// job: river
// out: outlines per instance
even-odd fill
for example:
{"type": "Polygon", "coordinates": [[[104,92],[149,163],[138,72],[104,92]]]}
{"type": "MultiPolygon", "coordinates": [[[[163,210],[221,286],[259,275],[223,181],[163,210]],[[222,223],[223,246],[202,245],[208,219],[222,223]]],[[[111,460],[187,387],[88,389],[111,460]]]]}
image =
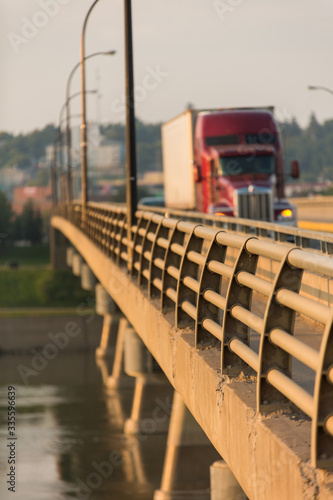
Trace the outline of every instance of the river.
{"type": "Polygon", "coordinates": [[[60,353],[40,370],[32,369],[30,355],[0,355],[0,499],[33,500],[87,499],[96,500],[153,500],[154,491],[160,484],[167,435],[140,435],[134,438],[123,434],[124,421],[130,414],[133,389],[112,390],[104,388],[100,370],[95,360],[94,352],[60,353]],[[10,429],[8,425],[8,391],[11,401],[10,429]],[[9,490],[12,486],[15,492],[9,490]]]}

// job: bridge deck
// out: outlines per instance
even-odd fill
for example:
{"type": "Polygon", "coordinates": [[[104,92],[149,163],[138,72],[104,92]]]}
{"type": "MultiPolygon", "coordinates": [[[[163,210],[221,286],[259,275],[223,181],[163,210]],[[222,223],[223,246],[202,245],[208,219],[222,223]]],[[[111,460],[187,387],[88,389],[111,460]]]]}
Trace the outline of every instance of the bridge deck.
{"type": "MultiPolygon", "coordinates": [[[[76,227],[61,217],[52,217],[52,225],[61,231],[80,252],[101,283],[114,299],[160,365],[163,370],[217,450],[227,462],[249,498],[259,500],[266,498],[274,500],[282,498],[296,500],[315,498],[324,499],[333,498],[333,473],[314,468],[310,461],[311,423],[302,413],[289,406],[279,408],[266,414],[256,414],[256,377],[246,372],[232,378],[220,373],[220,349],[212,347],[196,349],[193,328],[180,329],[173,327],[173,314],[161,314],[158,301],[149,300],[146,292],[138,287],[132,280],[76,227]]],[[[297,334],[310,344],[318,346],[320,335],[315,327],[297,319],[297,334]]],[[[294,363],[295,374],[305,388],[310,389],[313,384],[310,371],[307,375],[300,365],[294,363]]],[[[258,345],[258,335],[252,335],[252,345],[258,345]]]]}

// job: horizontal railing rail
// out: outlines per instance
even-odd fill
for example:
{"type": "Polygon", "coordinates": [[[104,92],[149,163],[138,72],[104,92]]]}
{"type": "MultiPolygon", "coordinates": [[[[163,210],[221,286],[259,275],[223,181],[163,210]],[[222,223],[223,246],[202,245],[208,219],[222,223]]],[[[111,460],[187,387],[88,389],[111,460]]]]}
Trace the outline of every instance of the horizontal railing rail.
{"type": "MultiPolygon", "coordinates": [[[[231,232],[239,234],[252,234],[258,238],[285,244],[294,244],[301,248],[317,250],[324,254],[333,255],[333,234],[304,229],[282,224],[223,216],[218,216],[189,211],[185,211],[156,207],[149,207],[149,211],[173,218],[186,220],[190,222],[213,226],[231,232]]],[[[139,210],[147,210],[147,206],[139,205],[139,210]]]]}
{"type": "Polygon", "coordinates": [[[333,309],[299,293],[305,272],[333,279],[333,259],[326,255],[302,249],[294,245],[262,240],[251,234],[240,234],[139,210],[136,214],[137,222],[131,229],[132,239],[128,241],[125,207],[89,202],[83,221],[81,205],[74,203],[71,207],[58,207],[56,213],[65,217],[82,230],[101,250],[126,271],[141,288],[146,290],[149,299],[158,299],[162,313],[172,313],[175,328],[192,328],[197,349],[221,349],[221,374],[231,377],[256,375],[256,411],[263,413],[294,404],[312,420],[311,456],[313,465],[319,467],[333,466],[333,309]],[[319,350],[308,344],[296,333],[299,315],[321,325],[321,336],[319,350]],[[315,380],[313,392],[306,391],[293,377],[292,364],[295,359],[313,371],[315,380]],[[273,277],[269,280],[257,275],[260,259],[269,259],[275,263],[273,277]],[[255,349],[252,341],[255,336],[259,341],[259,348],[255,349]],[[257,307],[257,294],[260,298],[261,309],[257,307]]]}

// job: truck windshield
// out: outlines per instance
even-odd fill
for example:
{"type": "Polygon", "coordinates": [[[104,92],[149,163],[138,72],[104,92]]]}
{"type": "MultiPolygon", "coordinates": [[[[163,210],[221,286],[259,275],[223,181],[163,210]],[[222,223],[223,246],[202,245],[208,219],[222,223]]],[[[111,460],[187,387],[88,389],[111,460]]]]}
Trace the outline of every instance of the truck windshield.
{"type": "Polygon", "coordinates": [[[275,167],[274,155],[244,155],[240,156],[225,156],[219,158],[219,164],[218,175],[237,175],[258,173],[261,174],[273,174],[275,170],[274,165],[275,167]]]}

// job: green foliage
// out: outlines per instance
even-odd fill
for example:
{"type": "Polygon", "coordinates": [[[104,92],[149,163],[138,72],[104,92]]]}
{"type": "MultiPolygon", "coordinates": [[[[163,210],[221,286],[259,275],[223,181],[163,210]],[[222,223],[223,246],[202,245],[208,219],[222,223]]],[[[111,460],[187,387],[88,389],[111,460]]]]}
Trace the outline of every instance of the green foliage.
{"type": "Polygon", "coordinates": [[[92,296],[93,294],[88,293],[81,288],[80,283],[80,279],[76,277],[69,271],[49,271],[47,274],[43,273],[37,282],[43,305],[64,306],[77,306],[88,296],[92,296]]]}
{"type": "MultiPolygon", "coordinates": [[[[137,158],[138,172],[141,174],[148,171],[162,171],[161,137],[161,123],[153,124],[146,124],[136,119],[136,131],[137,153],[137,158]]],[[[101,128],[101,132],[107,140],[125,141],[125,125],[117,123],[119,124],[112,124],[102,127],[101,128]]]]}
{"type": "Polygon", "coordinates": [[[13,270],[1,269],[0,290],[0,308],[11,307],[76,307],[88,297],[92,296],[92,294],[83,290],[80,285],[80,280],[69,271],[58,271],[34,269],[21,269],[13,270]]]}
{"type": "Polygon", "coordinates": [[[36,284],[36,270],[14,270],[0,269],[1,276],[0,283],[0,307],[28,307],[38,305],[40,305],[41,299],[41,295],[36,284]]]}
{"type": "Polygon", "coordinates": [[[55,129],[53,125],[48,125],[41,130],[36,130],[26,135],[21,134],[14,136],[5,132],[0,132],[0,168],[6,166],[17,166],[20,168],[28,168],[36,165],[40,159],[45,155],[45,147],[53,142],[54,131],[55,129]]]}
{"type": "Polygon", "coordinates": [[[301,170],[301,181],[315,182],[320,177],[331,180],[333,180],[333,120],[329,120],[323,123],[323,125],[319,124],[315,116],[313,114],[310,118],[309,124],[305,129],[301,129],[294,118],[289,122],[281,124],[283,146],[285,157],[285,165],[286,175],[290,170],[290,162],[296,159],[300,162],[301,170]]]}
{"type": "MultiPolygon", "coordinates": [[[[4,245],[0,246],[0,267],[9,263],[7,262],[13,261],[17,262],[19,267],[24,266],[34,266],[38,265],[41,266],[46,265],[50,263],[50,252],[48,244],[36,244],[29,247],[14,247],[11,245],[4,245]]],[[[15,223],[20,222],[19,218],[15,219],[15,223]]]]}
{"type": "Polygon", "coordinates": [[[42,217],[40,211],[34,208],[33,202],[30,198],[24,206],[23,210],[21,215],[16,217],[15,228],[19,233],[14,234],[15,239],[22,239],[30,241],[33,243],[40,243],[42,239],[43,222],[42,217]]]}
{"type": "Polygon", "coordinates": [[[36,176],[36,177],[29,182],[28,185],[35,186],[48,186],[50,183],[50,173],[49,169],[44,168],[42,169],[38,169],[36,176]]]}
{"type": "Polygon", "coordinates": [[[0,193],[0,233],[6,234],[10,233],[11,229],[11,221],[13,213],[12,214],[11,206],[5,195],[1,192],[0,193]]]}
{"type": "MultiPolygon", "coordinates": [[[[286,174],[290,173],[290,160],[299,159],[301,166],[302,180],[316,181],[320,176],[333,180],[333,120],[329,120],[320,125],[314,114],[310,118],[308,126],[302,129],[294,118],[281,124],[282,138],[286,160],[286,174]]],[[[44,155],[46,146],[53,143],[55,129],[53,125],[48,125],[43,129],[34,131],[26,135],[21,135],[14,136],[6,132],[0,132],[0,167],[17,165],[21,168],[33,167],[44,155]]],[[[161,139],[161,123],[148,124],[136,119],[137,161],[139,175],[149,171],[162,171],[161,139]]],[[[125,141],[125,127],[121,122],[99,127],[104,141],[125,141]]],[[[48,181],[48,173],[44,170],[38,172],[37,177],[33,182],[34,185],[45,185],[48,181]]]]}

